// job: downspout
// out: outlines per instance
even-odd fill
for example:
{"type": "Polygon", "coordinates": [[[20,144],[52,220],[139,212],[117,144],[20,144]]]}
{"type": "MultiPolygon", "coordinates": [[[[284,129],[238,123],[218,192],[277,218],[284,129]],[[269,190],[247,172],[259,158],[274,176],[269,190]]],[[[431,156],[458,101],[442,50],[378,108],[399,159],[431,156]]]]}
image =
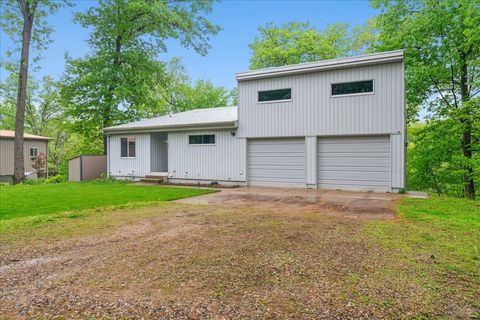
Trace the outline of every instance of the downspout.
{"type": "Polygon", "coordinates": [[[107,134],[107,156],[106,154],[107,160],[107,173],[106,171],[107,177],[110,177],[110,136],[111,135],[107,134]]]}
{"type": "Polygon", "coordinates": [[[46,146],[46,176],[47,180],[49,176],[48,167],[48,145],[49,141],[47,139],[46,146]]]}

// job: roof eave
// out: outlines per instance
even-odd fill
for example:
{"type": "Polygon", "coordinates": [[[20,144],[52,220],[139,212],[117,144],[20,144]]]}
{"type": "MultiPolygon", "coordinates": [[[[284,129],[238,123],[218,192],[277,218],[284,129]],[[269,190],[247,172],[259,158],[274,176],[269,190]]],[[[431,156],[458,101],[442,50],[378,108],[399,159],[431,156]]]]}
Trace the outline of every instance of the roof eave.
{"type": "Polygon", "coordinates": [[[107,134],[113,133],[136,132],[140,133],[145,132],[151,132],[174,131],[181,131],[199,129],[229,129],[237,127],[237,121],[230,121],[226,122],[221,122],[203,123],[205,124],[200,123],[179,125],[148,126],[138,127],[126,127],[118,128],[114,127],[108,128],[104,128],[102,131],[107,134]]]}
{"type": "Polygon", "coordinates": [[[322,61],[310,63],[305,63],[293,65],[256,70],[238,73],[236,75],[237,81],[241,81],[289,75],[322,71],[368,65],[396,62],[401,62],[404,58],[404,54],[403,50],[397,50],[388,52],[364,55],[360,56],[322,61]]]}

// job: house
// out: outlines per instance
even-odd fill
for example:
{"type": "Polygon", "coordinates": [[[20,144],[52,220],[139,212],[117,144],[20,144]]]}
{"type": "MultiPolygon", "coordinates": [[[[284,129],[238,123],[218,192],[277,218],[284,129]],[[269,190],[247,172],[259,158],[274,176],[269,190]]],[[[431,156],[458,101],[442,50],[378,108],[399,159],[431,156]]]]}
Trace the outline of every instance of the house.
{"type": "MultiPolygon", "coordinates": [[[[37,178],[37,172],[32,166],[37,156],[42,153],[48,156],[48,141],[52,138],[29,134],[24,134],[24,160],[25,174],[26,178],[35,179],[37,178]]],[[[14,173],[14,144],[15,132],[10,130],[0,130],[0,181],[10,181],[14,173]]],[[[44,169],[48,175],[47,168],[44,169]]]]}
{"type": "Polygon", "coordinates": [[[122,178],[129,177],[136,179],[151,175],[165,175],[173,183],[213,183],[258,186],[271,186],[385,191],[396,192],[405,187],[405,145],[406,137],[404,71],[404,51],[392,51],[373,54],[243,72],[236,75],[238,86],[238,107],[229,107],[194,110],[125,124],[103,129],[108,138],[107,165],[110,176],[122,178]]]}

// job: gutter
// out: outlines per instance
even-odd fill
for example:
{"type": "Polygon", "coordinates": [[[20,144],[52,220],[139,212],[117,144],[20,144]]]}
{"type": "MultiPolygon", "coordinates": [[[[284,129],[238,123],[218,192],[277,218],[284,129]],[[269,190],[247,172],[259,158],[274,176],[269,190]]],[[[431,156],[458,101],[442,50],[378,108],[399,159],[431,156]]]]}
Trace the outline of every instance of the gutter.
{"type": "Polygon", "coordinates": [[[238,123],[236,119],[235,121],[210,123],[202,124],[194,123],[196,124],[174,125],[155,126],[131,127],[127,127],[117,128],[113,127],[109,128],[104,128],[102,131],[108,135],[118,133],[126,133],[130,132],[139,133],[155,132],[176,131],[182,131],[193,130],[200,129],[198,130],[213,129],[227,129],[238,128],[238,123]]]}

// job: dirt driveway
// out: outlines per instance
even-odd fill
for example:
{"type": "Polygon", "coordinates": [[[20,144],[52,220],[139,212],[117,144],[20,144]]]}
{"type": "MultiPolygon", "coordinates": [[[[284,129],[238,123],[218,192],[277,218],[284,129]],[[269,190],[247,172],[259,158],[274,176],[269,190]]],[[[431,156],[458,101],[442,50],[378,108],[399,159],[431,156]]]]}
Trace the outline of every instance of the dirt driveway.
{"type": "Polygon", "coordinates": [[[405,266],[389,252],[374,244],[361,228],[373,218],[394,219],[393,207],[398,195],[367,193],[351,193],[244,188],[229,189],[219,193],[148,208],[125,209],[101,213],[103,221],[122,221],[114,225],[89,221],[98,217],[86,217],[81,221],[35,230],[35,242],[16,241],[0,244],[0,316],[15,318],[89,318],[212,319],[286,319],[363,319],[410,318],[447,311],[455,315],[467,314],[465,306],[442,295],[435,295],[435,301],[414,270],[406,272],[405,266]],[[54,238],[43,236],[55,228],[61,228],[54,238]],[[90,228],[86,236],[78,232],[86,225],[90,228]]]}

